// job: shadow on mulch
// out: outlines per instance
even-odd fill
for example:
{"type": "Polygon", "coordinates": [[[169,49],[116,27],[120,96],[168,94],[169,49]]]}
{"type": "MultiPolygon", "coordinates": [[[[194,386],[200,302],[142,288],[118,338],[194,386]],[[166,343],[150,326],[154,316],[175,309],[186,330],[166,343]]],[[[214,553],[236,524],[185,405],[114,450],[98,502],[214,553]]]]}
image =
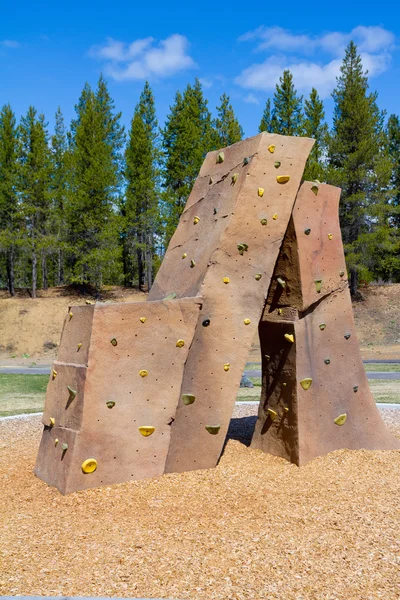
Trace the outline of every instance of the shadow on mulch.
{"type": "Polygon", "coordinates": [[[231,419],[229,427],[225,441],[224,446],[222,453],[224,452],[226,444],[230,440],[236,440],[249,447],[251,442],[257,418],[257,416],[250,416],[248,417],[235,418],[231,419]]]}

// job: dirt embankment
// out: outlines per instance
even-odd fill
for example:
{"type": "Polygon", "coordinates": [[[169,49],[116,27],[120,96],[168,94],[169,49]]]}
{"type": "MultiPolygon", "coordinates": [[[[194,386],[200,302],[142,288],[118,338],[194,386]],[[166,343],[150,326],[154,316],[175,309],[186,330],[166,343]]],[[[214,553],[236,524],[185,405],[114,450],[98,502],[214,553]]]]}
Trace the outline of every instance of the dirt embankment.
{"type": "MultiPolygon", "coordinates": [[[[0,358],[31,362],[33,358],[37,362],[50,362],[56,355],[64,318],[69,306],[83,304],[88,300],[93,301],[91,296],[80,294],[69,287],[57,287],[46,292],[40,291],[38,299],[32,300],[26,293],[10,299],[6,292],[0,292],[0,358]]],[[[365,301],[353,303],[353,308],[355,316],[357,332],[361,347],[363,358],[385,359],[400,358],[400,284],[375,286],[361,290],[365,301]]],[[[110,286],[103,291],[99,300],[109,302],[120,302],[145,301],[147,294],[128,288],[110,286]]],[[[258,343],[256,338],[251,354],[251,361],[259,361],[258,343]]]]}

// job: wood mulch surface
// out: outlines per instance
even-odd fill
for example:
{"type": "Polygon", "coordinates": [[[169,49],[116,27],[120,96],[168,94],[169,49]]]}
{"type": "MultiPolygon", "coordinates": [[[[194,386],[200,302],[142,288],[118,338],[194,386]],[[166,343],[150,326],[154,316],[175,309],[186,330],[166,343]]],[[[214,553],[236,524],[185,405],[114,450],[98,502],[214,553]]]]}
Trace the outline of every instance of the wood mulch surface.
{"type": "MultiPolygon", "coordinates": [[[[42,429],[39,416],[0,422],[0,595],[106,596],[209,600],[337,600],[399,600],[400,593],[400,452],[338,451],[317,459],[300,469],[280,459],[249,448],[242,443],[249,440],[257,406],[238,406],[231,424],[230,439],[217,469],[168,475],[157,479],[134,482],[62,496],[34,476],[32,472],[42,429]]],[[[390,429],[400,437],[400,410],[384,409],[382,414],[390,429]]]]}

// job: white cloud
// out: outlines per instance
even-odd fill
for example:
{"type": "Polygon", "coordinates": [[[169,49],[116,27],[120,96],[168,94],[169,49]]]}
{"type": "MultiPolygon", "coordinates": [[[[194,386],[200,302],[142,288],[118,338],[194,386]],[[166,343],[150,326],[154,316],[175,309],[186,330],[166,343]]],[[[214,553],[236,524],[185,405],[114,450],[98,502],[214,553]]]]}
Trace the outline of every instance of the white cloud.
{"type": "Polygon", "coordinates": [[[1,42],[0,40],[0,45],[4,47],[11,48],[18,48],[20,47],[20,43],[18,41],[12,40],[2,40],[1,42]]]}
{"type": "Polygon", "coordinates": [[[91,57],[106,60],[105,72],[116,80],[120,81],[129,80],[139,80],[154,77],[168,77],[180,71],[195,67],[197,65],[188,53],[189,44],[187,38],[179,34],[175,34],[158,42],[152,37],[136,40],[129,44],[109,38],[103,46],[93,46],[88,53],[91,57]]]}
{"type": "Polygon", "coordinates": [[[361,56],[364,70],[371,76],[378,75],[389,69],[391,57],[390,52],[394,48],[395,37],[391,32],[381,27],[370,27],[360,26],[353,29],[350,33],[332,32],[312,37],[304,34],[298,35],[279,27],[265,28],[261,27],[240,37],[240,41],[257,40],[256,52],[264,51],[271,54],[263,63],[256,63],[243,70],[237,78],[235,82],[244,88],[257,90],[268,91],[274,89],[284,69],[289,69],[293,75],[296,87],[302,92],[308,92],[312,87],[316,88],[322,97],[328,96],[334,87],[339,74],[345,48],[351,40],[355,41],[361,56]],[[318,53],[318,60],[312,60],[311,55],[318,53]]]}
{"type": "Polygon", "coordinates": [[[244,102],[257,105],[260,103],[258,99],[254,94],[250,93],[244,98],[244,102]]]}

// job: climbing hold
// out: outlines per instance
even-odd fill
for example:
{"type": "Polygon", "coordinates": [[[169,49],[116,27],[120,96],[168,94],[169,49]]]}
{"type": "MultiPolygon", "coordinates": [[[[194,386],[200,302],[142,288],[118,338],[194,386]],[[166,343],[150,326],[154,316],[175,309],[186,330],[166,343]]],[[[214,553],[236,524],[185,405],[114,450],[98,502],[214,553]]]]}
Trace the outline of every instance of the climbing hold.
{"type": "Polygon", "coordinates": [[[142,436],[147,437],[153,434],[155,430],[155,427],[151,426],[140,426],[138,429],[142,436]]]}
{"type": "Polygon", "coordinates": [[[63,443],[61,447],[63,451],[66,451],[68,448],[68,443],[63,443]]]}
{"type": "Polygon", "coordinates": [[[195,395],[191,394],[182,394],[182,401],[184,405],[189,405],[194,403],[195,399],[195,395]]]}
{"type": "Polygon", "coordinates": [[[328,239],[331,240],[332,240],[333,236],[333,234],[332,233],[328,233],[328,239]]]}
{"type": "Polygon", "coordinates": [[[275,168],[279,168],[281,164],[281,163],[280,161],[276,161],[274,164],[275,168]]]}
{"type": "Polygon", "coordinates": [[[217,157],[216,163],[220,163],[224,162],[224,152],[220,152],[217,157]]]}
{"type": "Polygon", "coordinates": [[[335,424],[340,426],[344,424],[347,418],[347,414],[346,413],[342,413],[344,414],[341,414],[333,420],[335,424]]]}
{"type": "Polygon", "coordinates": [[[267,219],[265,218],[261,219],[260,221],[263,226],[267,225],[267,219]]]}
{"type": "Polygon", "coordinates": [[[194,268],[194,267],[196,264],[194,260],[192,258],[190,262],[190,267],[193,268],[194,268]]]}
{"type": "Polygon", "coordinates": [[[214,178],[210,177],[209,182],[210,185],[213,184],[213,179],[214,178]]]}
{"type": "Polygon", "coordinates": [[[71,401],[75,399],[77,392],[78,391],[74,390],[69,386],[67,386],[67,388],[69,392],[69,401],[71,401]]]}
{"type": "Polygon", "coordinates": [[[57,438],[55,438],[54,443],[55,446],[57,446],[59,442],[59,439],[57,438]]]}
{"type": "Polygon", "coordinates": [[[243,160],[243,164],[245,165],[249,164],[250,159],[249,157],[245,157],[243,160]]]}
{"type": "Polygon", "coordinates": [[[294,335],[292,334],[284,334],[284,338],[288,341],[292,343],[294,343],[294,335]]]}
{"type": "Polygon", "coordinates": [[[285,406],[284,408],[284,412],[287,413],[289,412],[289,408],[285,406]]]}
{"type": "Polygon", "coordinates": [[[309,235],[311,233],[311,229],[309,228],[308,228],[304,230],[305,235],[309,235]]]}
{"type": "Polygon", "coordinates": [[[284,381],[282,384],[283,387],[286,387],[287,385],[286,381],[285,383],[284,381]]]}
{"type": "Polygon", "coordinates": [[[171,300],[176,298],[176,294],[177,293],[173,292],[169,294],[164,298],[162,299],[164,300],[171,300]]]}
{"type": "Polygon", "coordinates": [[[114,347],[118,345],[116,344],[118,343],[116,338],[112,338],[110,341],[110,342],[114,347]]]}
{"type": "Polygon", "coordinates": [[[144,377],[148,376],[148,371],[146,370],[140,370],[139,373],[140,376],[144,378],[144,377]]]}
{"type": "Polygon", "coordinates": [[[244,318],[244,323],[245,325],[249,325],[251,323],[250,319],[246,318],[245,320],[244,318]]]}
{"type": "Polygon", "coordinates": [[[93,301],[87,300],[84,302],[88,305],[92,305],[95,303],[91,302],[93,301]]]}
{"type": "Polygon", "coordinates": [[[316,195],[318,195],[319,188],[317,184],[316,186],[315,184],[311,187],[311,191],[316,195]]]}
{"type": "Polygon", "coordinates": [[[112,409],[115,405],[115,401],[108,401],[107,400],[106,405],[109,409],[112,409]]]}
{"type": "Polygon", "coordinates": [[[213,212],[214,216],[215,215],[218,213],[218,209],[214,207],[213,212]]]}
{"type": "Polygon", "coordinates": [[[281,315],[283,311],[281,308],[278,308],[277,311],[278,315],[281,315]]]}
{"type": "Polygon", "coordinates": [[[281,176],[277,176],[277,178],[276,178],[278,183],[282,184],[286,183],[290,180],[290,176],[286,175],[287,176],[282,175],[281,176]]]}
{"type": "Polygon", "coordinates": [[[312,378],[305,378],[300,381],[300,384],[304,390],[308,390],[310,387],[312,383],[312,378]]]}
{"type": "Polygon", "coordinates": [[[342,277],[346,274],[345,273],[342,269],[339,273],[340,277],[342,277]]]}
{"type": "Polygon", "coordinates": [[[186,258],[187,257],[187,253],[183,253],[182,255],[182,259],[186,258]]]}
{"type": "Polygon", "coordinates": [[[196,224],[200,221],[200,217],[196,216],[195,216],[193,220],[193,223],[196,224]]]}
{"type": "Polygon", "coordinates": [[[97,463],[96,459],[92,458],[89,458],[84,461],[81,466],[82,472],[87,474],[92,473],[97,469],[97,463]]]}
{"type": "Polygon", "coordinates": [[[258,281],[261,279],[262,275],[262,274],[259,273],[255,275],[255,279],[258,281]]]}
{"type": "Polygon", "coordinates": [[[286,281],[279,277],[278,276],[277,281],[282,288],[285,288],[286,286],[286,281]]]}
{"type": "Polygon", "coordinates": [[[178,341],[177,339],[176,346],[176,347],[180,347],[179,348],[184,346],[184,340],[180,339],[178,341]]]}
{"type": "Polygon", "coordinates": [[[70,320],[71,320],[73,316],[73,312],[71,311],[70,310],[69,315],[70,320]]]}
{"type": "Polygon", "coordinates": [[[239,173],[234,173],[232,176],[232,184],[234,185],[236,183],[239,176],[239,173]]]}
{"type": "Polygon", "coordinates": [[[224,369],[224,371],[229,371],[230,367],[230,363],[225,363],[223,367],[224,369]]]}
{"type": "Polygon", "coordinates": [[[202,324],[204,327],[208,327],[210,324],[210,319],[206,319],[204,320],[203,320],[202,324]]]}
{"type": "Polygon", "coordinates": [[[319,326],[319,327],[321,331],[325,329],[326,328],[326,324],[325,323],[321,323],[319,326]]]}
{"type": "Polygon", "coordinates": [[[237,246],[239,252],[243,257],[244,252],[248,250],[248,245],[244,243],[239,243],[237,246]]]}
{"type": "Polygon", "coordinates": [[[266,362],[267,361],[271,360],[270,359],[270,355],[265,355],[266,362]]]}
{"type": "Polygon", "coordinates": [[[224,283],[227,284],[230,282],[230,278],[228,277],[224,277],[223,280],[224,283]]]}
{"type": "Polygon", "coordinates": [[[209,433],[213,435],[217,435],[220,429],[220,425],[216,425],[214,426],[210,425],[206,425],[205,428],[209,433]]]}
{"type": "Polygon", "coordinates": [[[330,364],[330,359],[325,359],[324,362],[327,366],[328,365],[330,364]]]}
{"type": "Polygon", "coordinates": [[[272,144],[268,147],[268,151],[271,153],[274,153],[275,149],[275,145],[273,144],[272,144]]]}
{"type": "Polygon", "coordinates": [[[316,292],[319,293],[321,292],[322,286],[322,280],[318,279],[317,278],[314,282],[316,286],[316,292]]]}
{"type": "Polygon", "coordinates": [[[50,423],[50,426],[54,426],[55,424],[55,419],[54,417],[50,417],[49,419],[50,423]]]}
{"type": "Polygon", "coordinates": [[[274,219],[272,220],[277,220],[278,216],[277,213],[275,213],[272,218],[274,219]]]}
{"type": "Polygon", "coordinates": [[[146,319],[146,317],[140,317],[140,319],[139,319],[141,323],[145,323],[146,319]]]}
{"type": "Polygon", "coordinates": [[[57,371],[53,369],[52,372],[52,377],[53,381],[55,379],[57,375],[57,371]]]}
{"type": "Polygon", "coordinates": [[[358,386],[354,386],[353,389],[354,392],[357,392],[358,390],[358,386]]]}
{"type": "Polygon", "coordinates": [[[277,416],[277,412],[271,408],[268,408],[267,411],[268,415],[273,422],[277,416]]]}
{"type": "Polygon", "coordinates": [[[351,335],[350,333],[346,333],[344,336],[344,337],[347,341],[351,336],[351,335]]]}
{"type": "Polygon", "coordinates": [[[258,188],[258,196],[262,197],[264,194],[264,188],[260,188],[262,187],[258,188]]]}
{"type": "Polygon", "coordinates": [[[82,343],[78,343],[77,347],[77,351],[79,351],[82,346],[82,343]]]}

